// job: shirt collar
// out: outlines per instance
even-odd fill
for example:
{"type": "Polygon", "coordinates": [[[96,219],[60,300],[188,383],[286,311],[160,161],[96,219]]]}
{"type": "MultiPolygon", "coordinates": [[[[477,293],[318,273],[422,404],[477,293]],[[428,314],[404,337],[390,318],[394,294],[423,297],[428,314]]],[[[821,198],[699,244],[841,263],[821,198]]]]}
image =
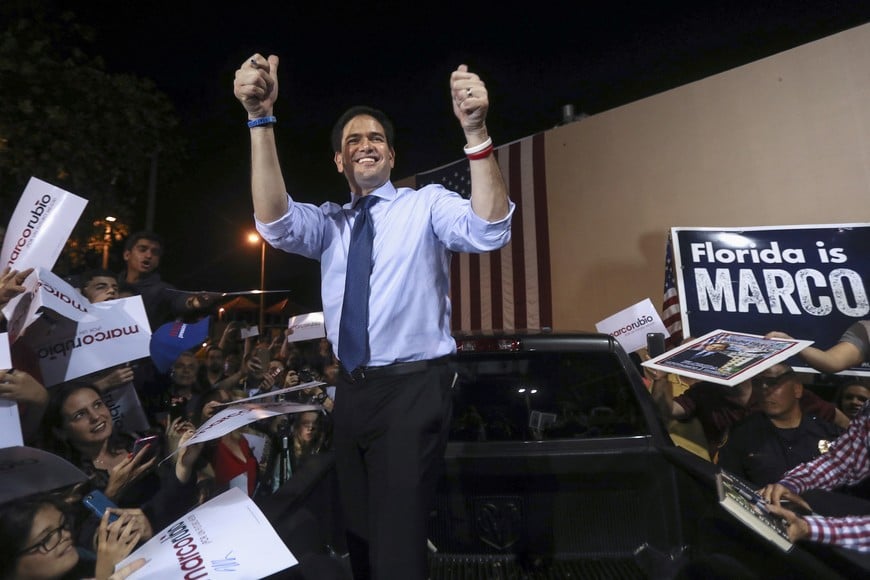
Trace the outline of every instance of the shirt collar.
{"type": "MultiPolygon", "coordinates": [[[[393,201],[397,195],[397,190],[391,181],[387,181],[381,186],[367,195],[379,197],[384,200],[393,201]]],[[[357,196],[351,193],[351,201],[344,205],[344,209],[350,209],[356,206],[357,202],[363,196],[357,196]]]]}

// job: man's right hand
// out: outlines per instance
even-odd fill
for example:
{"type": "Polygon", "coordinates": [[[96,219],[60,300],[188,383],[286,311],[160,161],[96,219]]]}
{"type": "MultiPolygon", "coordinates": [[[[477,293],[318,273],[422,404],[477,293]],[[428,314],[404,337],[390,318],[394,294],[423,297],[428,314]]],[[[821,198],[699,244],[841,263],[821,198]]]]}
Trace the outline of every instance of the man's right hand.
{"type": "Polygon", "coordinates": [[[234,93],[246,110],[250,119],[256,119],[272,115],[273,107],[278,95],[278,83],[277,74],[279,59],[276,55],[270,55],[267,59],[259,54],[256,54],[243,63],[235,73],[234,86],[234,93]]]}

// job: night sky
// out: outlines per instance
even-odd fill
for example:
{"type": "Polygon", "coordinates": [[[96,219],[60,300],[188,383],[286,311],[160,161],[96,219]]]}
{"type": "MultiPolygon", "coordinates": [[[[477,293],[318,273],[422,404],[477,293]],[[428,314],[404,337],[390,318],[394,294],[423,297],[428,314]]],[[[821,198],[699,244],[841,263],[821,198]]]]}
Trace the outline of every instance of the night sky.
{"type": "MultiPolygon", "coordinates": [[[[96,51],[105,58],[108,71],[151,78],[176,105],[190,149],[189,167],[180,182],[158,191],[156,228],[168,240],[163,276],[183,289],[247,290],[259,286],[259,250],[244,244],[244,233],[253,228],[248,183],[248,133],[244,111],[231,94],[234,69],[254,52],[280,55],[277,139],[288,188],[300,200],[346,200],[347,186],[334,167],[327,136],[335,117],[352,104],[368,104],[385,110],[395,121],[397,158],[394,178],[407,177],[461,158],[464,139],[450,108],[448,74],[462,62],[481,75],[490,92],[489,130],[497,146],[553,127],[560,122],[562,105],[573,104],[578,113],[594,114],[727,70],[870,21],[868,3],[851,0],[820,1],[652,2],[436,2],[306,2],[240,3],[155,1],[126,3],[97,0],[68,3],[82,22],[96,27],[96,51]]],[[[319,308],[316,264],[267,248],[267,289],[291,289],[291,299],[312,309],[319,308]]]]}

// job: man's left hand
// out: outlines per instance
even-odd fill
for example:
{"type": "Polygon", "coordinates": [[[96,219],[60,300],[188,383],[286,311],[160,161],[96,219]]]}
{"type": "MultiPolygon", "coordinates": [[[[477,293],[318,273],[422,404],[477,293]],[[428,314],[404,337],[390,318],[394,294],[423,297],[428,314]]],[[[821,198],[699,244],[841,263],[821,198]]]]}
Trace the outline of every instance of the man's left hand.
{"type": "MultiPolygon", "coordinates": [[[[450,83],[453,107],[454,113],[459,121],[466,135],[485,132],[485,122],[489,104],[487,89],[479,76],[468,71],[467,65],[462,64],[451,75],[450,83]]],[[[477,145],[469,141],[469,145],[477,145]]],[[[485,141],[485,134],[481,140],[485,141]]]]}

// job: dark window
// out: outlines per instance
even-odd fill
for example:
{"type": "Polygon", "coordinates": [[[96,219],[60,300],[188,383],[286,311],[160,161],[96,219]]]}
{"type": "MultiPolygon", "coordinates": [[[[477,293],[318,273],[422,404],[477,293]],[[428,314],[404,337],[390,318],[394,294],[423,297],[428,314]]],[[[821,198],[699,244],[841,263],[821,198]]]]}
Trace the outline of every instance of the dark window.
{"type": "Polygon", "coordinates": [[[586,438],[621,437],[648,434],[647,429],[627,375],[616,356],[610,353],[497,352],[462,354],[459,363],[459,378],[454,391],[454,410],[450,437],[452,441],[532,441],[586,438]]]}

